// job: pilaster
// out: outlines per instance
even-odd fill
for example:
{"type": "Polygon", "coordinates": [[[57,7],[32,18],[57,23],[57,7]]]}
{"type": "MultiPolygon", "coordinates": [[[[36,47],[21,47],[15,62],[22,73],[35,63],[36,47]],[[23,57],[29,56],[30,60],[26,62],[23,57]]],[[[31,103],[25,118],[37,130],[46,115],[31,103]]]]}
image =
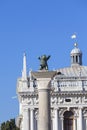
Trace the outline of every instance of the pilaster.
{"type": "Polygon", "coordinates": [[[23,125],[22,130],[30,130],[30,122],[29,124],[30,121],[29,120],[30,114],[28,109],[26,107],[23,111],[23,125]]]}
{"type": "Polygon", "coordinates": [[[64,117],[62,115],[61,120],[61,127],[62,129],[60,130],[64,130],[64,117]]]}
{"type": "Polygon", "coordinates": [[[77,130],[77,119],[78,118],[74,117],[74,130],[77,130]]]}
{"type": "Polygon", "coordinates": [[[59,119],[57,118],[59,117],[58,113],[58,109],[56,108],[54,109],[55,113],[55,119],[54,117],[55,121],[54,124],[55,122],[55,130],[58,130],[59,119]]]}
{"type": "Polygon", "coordinates": [[[86,119],[86,130],[87,130],[87,117],[86,119]]]}
{"type": "Polygon", "coordinates": [[[82,113],[82,108],[79,108],[79,130],[83,130],[83,128],[82,123],[83,125],[82,120],[83,120],[82,113]]]}
{"type": "Polygon", "coordinates": [[[30,109],[30,130],[34,130],[34,124],[35,126],[34,121],[34,109],[30,109]]]}

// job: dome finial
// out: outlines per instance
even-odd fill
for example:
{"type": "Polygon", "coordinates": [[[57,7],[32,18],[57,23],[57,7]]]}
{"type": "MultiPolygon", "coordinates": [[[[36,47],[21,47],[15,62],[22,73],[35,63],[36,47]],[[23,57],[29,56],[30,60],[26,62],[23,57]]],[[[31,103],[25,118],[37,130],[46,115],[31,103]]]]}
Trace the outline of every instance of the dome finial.
{"type": "Polygon", "coordinates": [[[23,68],[22,73],[22,77],[25,81],[27,78],[27,71],[26,58],[26,53],[24,53],[23,56],[23,68]]]}
{"type": "Polygon", "coordinates": [[[74,43],[74,46],[77,47],[78,47],[78,43],[74,43]]]}

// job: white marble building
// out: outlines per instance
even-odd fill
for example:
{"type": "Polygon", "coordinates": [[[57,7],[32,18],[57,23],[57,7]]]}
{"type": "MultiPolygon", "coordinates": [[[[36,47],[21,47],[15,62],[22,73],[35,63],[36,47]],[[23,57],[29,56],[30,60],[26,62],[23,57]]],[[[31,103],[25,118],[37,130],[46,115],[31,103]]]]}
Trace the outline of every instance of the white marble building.
{"type": "MultiPolygon", "coordinates": [[[[87,66],[83,66],[82,63],[82,53],[80,49],[78,48],[76,44],[75,44],[74,48],[71,52],[70,55],[71,59],[71,63],[70,67],[62,68],[56,70],[56,74],[53,77],[50,82],[50,116],[51,120],[50,122],[51,130],[87,130],[87,66]]],[[[18,78],[17,85],[17,92],[19,103],[19,115],[17,119],[17,124],[20,128],[20,130],[38,130],[38,125],[39,109],[39,105],[38,86],[37,79],[33,74],[33,72],[30,72],[28,77],[27,75],[26,62],[26,55],[24,55],[23,60],[23,68],[22,77],[20,78],[18,78]]],[[[54,71],[46,71],[46,76],[48,76],[49,78],[50,73],[54,73],[54,71]]],[[[43,98],[42,104],[45,100],[43,98]]],[[[39,71],[38,71],[34,73],[39,73],[39,71]]]]}

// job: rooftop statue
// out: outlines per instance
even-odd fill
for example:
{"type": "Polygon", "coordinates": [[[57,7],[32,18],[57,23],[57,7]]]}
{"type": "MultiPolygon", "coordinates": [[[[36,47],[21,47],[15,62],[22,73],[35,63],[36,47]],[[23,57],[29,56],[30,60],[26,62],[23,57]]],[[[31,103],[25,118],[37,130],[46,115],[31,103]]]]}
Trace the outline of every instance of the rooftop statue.
{"type": "Polygon", "coordinates": [[[50,54],[49,56],[43,55],[40,57],[37,58],[40,60],[40,70],[48,70],[48,66],[47,62],[50,57],[50,54]]]}

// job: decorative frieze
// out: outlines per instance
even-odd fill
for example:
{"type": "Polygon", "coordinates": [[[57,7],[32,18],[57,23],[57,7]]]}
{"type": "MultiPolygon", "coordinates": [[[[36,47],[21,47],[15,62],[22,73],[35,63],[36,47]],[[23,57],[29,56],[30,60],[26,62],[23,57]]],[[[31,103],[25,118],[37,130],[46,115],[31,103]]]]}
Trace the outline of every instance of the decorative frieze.
{"type": "Polygon", "coordinates": [[[60,108],[59,111],[59,117],[62,118],[64,113],[67,109],[68,108],[60,108]]]}
{"type": "Polygon", "coordinates": [[[87,120],[87,108],[84,108],[83,110],[83,114],[84,118],[86,118],[87,120]]]}

